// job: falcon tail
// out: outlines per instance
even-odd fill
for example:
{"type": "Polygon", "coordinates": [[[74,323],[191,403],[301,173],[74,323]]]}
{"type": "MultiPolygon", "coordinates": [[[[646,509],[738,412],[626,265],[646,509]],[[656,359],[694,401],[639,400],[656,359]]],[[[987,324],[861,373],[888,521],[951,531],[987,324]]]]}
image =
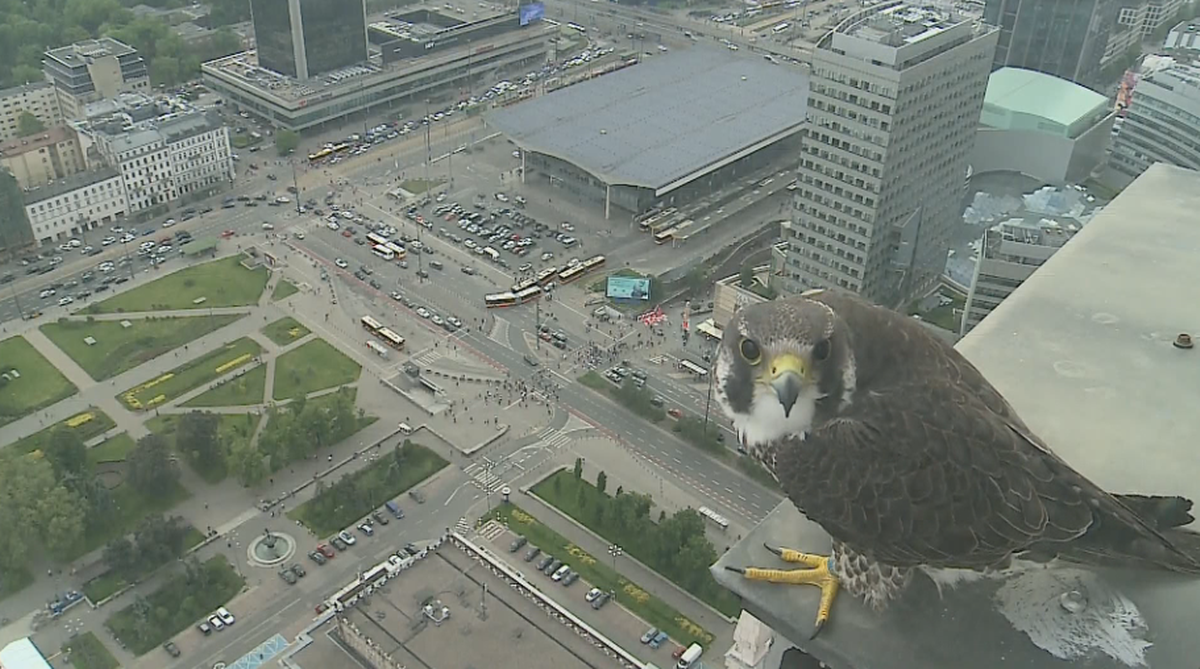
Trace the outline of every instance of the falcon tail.
{"type": "Polygon", "coordinates": [[[1117,502],[1136,515],[1147,526],[1142,528],[1129,527],[1113,517],[1102,518],[1097,528],[1075,542],[1061,548],[1057,557],[1064,560],[1105,567],[1151,569],[1187,574],[1200,575],[1200,533],[1182,528],[1195,520],[1191,510],[1194,503],[1189,499],[1177,496],[1113,495],[1117,502]]]}

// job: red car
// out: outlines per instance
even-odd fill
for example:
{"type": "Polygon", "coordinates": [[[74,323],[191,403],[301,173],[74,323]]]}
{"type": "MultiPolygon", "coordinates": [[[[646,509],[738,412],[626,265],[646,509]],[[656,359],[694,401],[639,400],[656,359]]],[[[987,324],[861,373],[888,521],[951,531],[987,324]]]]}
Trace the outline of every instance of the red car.
{"type": "Polygon", "coordinates": [[[236,234],[234,230],[228,229],[221,233],[221,237],[226,239],[230,238],[236,234]]]}
{"type": "Polygon", "coordinates": [[[350,229],[344,229],[342,233],[342,237],[348,238],[352,237],[353,233],[350,229]]]}
{"type": "Polygon", "coordinates": [[[333,559],[336,555],[336,552],[326,544],[319,544],[316,549],[325,557],[329,559],[333,559]]]}
{"type": "Polygon", "coordinates": [[[682,418],[683,414],[681,410],[677,408],[670,408],[667,412],[672,418],[678,419],[682,418]]]}

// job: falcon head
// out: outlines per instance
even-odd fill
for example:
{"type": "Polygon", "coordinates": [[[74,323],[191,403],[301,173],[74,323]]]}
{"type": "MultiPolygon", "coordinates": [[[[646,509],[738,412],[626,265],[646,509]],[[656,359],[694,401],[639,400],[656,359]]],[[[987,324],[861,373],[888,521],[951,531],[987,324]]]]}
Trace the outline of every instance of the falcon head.
{"type": "Polygon", "coordinates": [[[745,306],[727,324],[714,367],[714,388],[718,401],[738,432],[740,441],[750,449],[752,454],[770,467],[771,463],[761,448],[783,437],[802,436],[810,431],[819,402],[832,394],[840,401],[844,390],[853,383],[853,369],[849,353],[848,330],[829,305],[802,296],[745,306]]]}

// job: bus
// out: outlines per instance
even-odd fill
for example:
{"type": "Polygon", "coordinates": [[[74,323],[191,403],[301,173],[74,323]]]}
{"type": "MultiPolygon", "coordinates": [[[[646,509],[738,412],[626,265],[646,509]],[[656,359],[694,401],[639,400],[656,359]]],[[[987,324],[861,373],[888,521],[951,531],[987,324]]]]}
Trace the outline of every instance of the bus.
{"type": "Polygon", "coordinates": [[[360,321],[364,329],[373,334],[377,333],[377,332],[384,327],[376,320],[370,316],[363,316],[360,321]]]}
{"type": "Polygon", "coordinates": [[[558,282],[561,284],[566,284],[578,279],[588,271],[582,263],[581,263],[562,270],[558,275],[558,282]]]}
{"type": "Polygon", "coordinates": [[[487,256],[488,259],[494,263],[499,261],[501,255],[495,249],[489,246],[483,248],[483,255],[487,256]]]}
{"type": "Polygon", "coordinates": [[[406,249],[395,242],[387,242],[384,246],[393,252],[397,261],[406,259],[406,249]]]}
{"type": "Polygon", "coordinates": [[[673,241],[683,241],[688,238],[687,231],[690,228],[695,224],[695,220],[688,219],[683,222],[672,230],[670,236],[673,241]]]}
{"type": "Polygon", "coordinates": [[[386,246],[390,241],[388,238],[370,231],[366,236],[367,241],[373,245],[382,246],[386,246]]]}
{"type": "Polygon", "coordinates": [[[582,34],[586,32],[586,28],[579,24],[572,22],[567,23],[567,27],[578,32],[582,34]]]}
{"type": "Polygon", "coordinates": [[[378,342],[371,340],[366,341],[366,346],[382,358],[386,359],[389,357],[388,350],[378,342]]]}
{"type": "Polygon", "coordinates": [[[554,280],[559,271],[557,267],[550,266],[538,272],[534,279],[535,283],[542,286],[545,286],[554,280]]]}
{"type": "Polygon", "coordinates": [[[402,350],[404,346],[405,342],[404,338],[388,328],[382,328],[375,334],[383,340],[383,342],[387,345],[396,350],[402,350]]]}
{"type": "Polygon", "coordinates": [[[606,260],[605,256],[601,255],[597,255],[583,261],[581,264],[585,269],[585,271],[589,272],[599,268],[605,264],[606,260]]]}
{"type": "Polygon", "coordinates": [[[708,373],[707,369],[697,364],[685,359],[681,359],[679,362],[679,368],[684,371],[690,373],[699,380],[703,380],[707,377],[708,373]]]}
{"type": "Polygon", "coordinates": [[[660,211],[640,221],[639,226],[642,231],[651,231],[654,225],[661,222],[676,213],[677,209],[673,207],[660,211]]]}
{"type": "Polygon", "coordinates": [[[668,226],[653,234],[655,243],[660,245],[672,240],[675,231],[680,226],[668,226]]]}
{"type": "Polygon", "coordinates": [[[351,145],[346,143],[342,143],[332,147],[332,151],[335,153],[343,153],[351,149],[351,145]]]}
{"type": "Polygon", "coordinates": [[[395,253],[385,245],[377,245],[372,246],[372,252],[377,256],[387,261],[395,261],[395,253]]]}
{"type": "Polygon", "coordinates": [[[727,530],[729,526],[729,521],[723,516],[717,513],[711,509],[705,506],[700,506],[698,509],[698,513],[705,518],[717,525],[723,530],[727,530]]]}
{"type": "Polygon", "coordinates": [[[786,31],[790,28],[790,24],[787,22],[783,22],[771,28],[774,34],[779,34],[786,31]]]}
{"type": "Polygon", "coordinates": [[[521,281],[511,287],[511,292],[518,293],[530,287],[539,285],[535,279],[530,278],[521,281]]]}
{"type": "Polygon", "coordinates": [[[310,153],[308,156],[308,160],[312,163],[319,162],[333,155],[334,152],[332,148],[326,147],[314,153],[310,153]]]}
{"type": "Polygon", "coordinates": [[[508,307],[518,304],[516,293],[508,292],[494,294],[485,295],[485,307],[490,309],[508,307]]]}
{"type": "Polygon", "coordinates": [[[649,232],[656,234],[662,231],[670,229],[678,225],[679,221],[674,216],[670,216],[660,220],[651,225],[649,232]]]}
{"type": "Polygon", "coordinates": [[[662,211],[661,206],[655,206],[639,215],[635,219],[639,224],[639,225],[645,221],[655,216],[662,211]]]}
{"type": "Polygon", "coordinates": [[[518,303],[523,304],[538,298],[543,294],[543,289],[539,286],[534,285],[514,294],[518,303]]]}

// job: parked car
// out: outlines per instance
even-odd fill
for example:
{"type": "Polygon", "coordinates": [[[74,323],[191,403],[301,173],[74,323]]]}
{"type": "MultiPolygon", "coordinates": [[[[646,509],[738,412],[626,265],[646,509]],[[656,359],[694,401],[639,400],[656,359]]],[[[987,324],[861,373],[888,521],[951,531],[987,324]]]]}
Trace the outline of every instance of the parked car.
{"type": "Polygon", "coordinates": [[[646,630],[640,638],[640,642],[644,644],[648,644],[658,635],[659,631],[656,627],[651,627],[647,630],[646,630]]]}
{"type": "Polygon", "coordinates": [[[221,631],[225,628],[225,624],[221,621],[219,617],[215,615],[211,615],[207,621],[208,625],[214,630],[221,631]]]}
{"type": "Polygon", "coordinates": [[[390,522],[386,516],[378,510],[372,512],[371,516],[374,521],[382,525],[386,525],[390,522]]]}
{"type": "Polygon", "coordinates": [[[357,541],[354,536],[347,531],[348,530],[344,530],[338,533],[338,537],[349,546],[353,546],[357,541]]]}
{"type": "Polygon", "coordinates": [[[298,580],[294,573],[289,569],[281,569],[278,573],[281,579],[290,585],[294,585],[298,580]]]}
{"type": "Polygon", "coordinates": [[[539,562],[537,566],[538,570],[544,572],[549,565],[554,562],[553,556],[547,555],[539,562]]]}
{"type": "Polygon", "coordinates": [[[413,543],[409,542],[404,545],[403,550],[411,556],[415,556],[421,552],[413,543]]]}
{"type": "Polygon", "coordinates": [[[533,546],[526,552],[524,559],[525,562],[532,562],[541,552],[540,548],[533,546]]]}
{"type": "Polygon", "coordinates": [[[527,542],[526,537],[519,535],[511,542],[509,549],[509,553],[515,553],[523,547],[527,542]]]}
{"type": "Polygon", "coordinates": [[[334,550],[330,548],[327,544],[319,544],[317,547],[317,552],[321,555],[327,559],[333,559],[336,554],[334,550]]]}
{"type": "Polygon", "coordinates": [[[210,635],[213,630],[211,626],[205,621],[203,621],[197,624],[197,628],[202,634],[206,636],[210,635]]]}
{"type": "Polygon", "coordinates": [[[369,523],[364,522],[357,526],[358,530],[367,536],[373,536],[374,531],[372,527],[369,523]]]}
{"type": "Polygon", "coordinates": [[[553,574],[563,565],[562,561],[557,559],[553,559],[547,567],[543,571],[544,574],[549,575],[553,574]]]}
{"type": "Polygon", "coordinates": [[[299,563],[295,563],[289,568],[298,578],[302,578],[306,576],[307,572],[299,563]]]}
{"type": "Polygon", "coordinates": [[[574,571],[569,571],[567,575],[562,578],[561,584],[565,587],[569,586],[576,582],[580,577],[579,573],[574,571]]]}
{"type": "Polygon", "coordinates": [[[313,551],[308,554],[308,558],[319,565],[323,565],[327,563],[328,559],[321,552],[313,551]]]}
{"type": "Polygon", "coordinates": [[[608,592],[603,593],[593,601],[592,601],[591,605],[594,610],[598,610],[604,606],[608,601],[611,597],[608,592]]]}
{"type": "Polygon", "coordinates": [[[654,638],[649,641],[650,647],[654,649],[658,649],[663,643],[667,641],[669,637],[666,632],[661,631],[656,634],[654,638]]]}
{"type": "Polygon", "coordinates": [[[232,626],[236,621],[235,616],[224,607],[219,607],[215,613],[226,626],[232,626]]]}
{"type": "Polygon", "coordinates": [[[585,598],[585,602],[591,603],[600,596],[604,592],[597,588],[593,587],[586,593],[585,598]]]}
{"type": "Polygon", "coordinates": [[[330,542],[339,552],[348,550],[348,544],[339,536],[335,536],[330,539],[330,542]]]}

